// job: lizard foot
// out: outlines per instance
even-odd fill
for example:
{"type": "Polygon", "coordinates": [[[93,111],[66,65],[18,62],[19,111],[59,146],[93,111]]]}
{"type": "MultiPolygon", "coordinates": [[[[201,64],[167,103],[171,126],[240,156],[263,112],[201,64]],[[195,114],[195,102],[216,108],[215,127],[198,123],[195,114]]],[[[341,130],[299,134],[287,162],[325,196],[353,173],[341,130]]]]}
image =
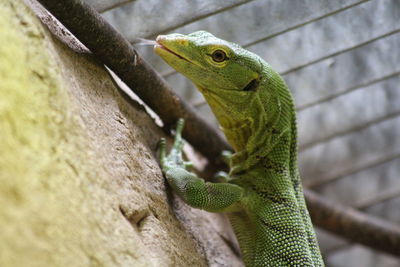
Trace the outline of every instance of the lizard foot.
{"type": "Polygon", "coordinates": [[[184,120],[182,118],[178,120],[176,129],[174,142],[171,150],[167,156],[166,149],[166,143],[165,138],[161,138],[159,145],[160,157],[160,161],[162,168],[164,172],[169,168],[174,167],[180,167],[185,169],[194,166],[190,161],[184,161],[182,156],[182,152],[184,144],[184,141],[182,137],[182,133],[184,126],[184,120]]]}

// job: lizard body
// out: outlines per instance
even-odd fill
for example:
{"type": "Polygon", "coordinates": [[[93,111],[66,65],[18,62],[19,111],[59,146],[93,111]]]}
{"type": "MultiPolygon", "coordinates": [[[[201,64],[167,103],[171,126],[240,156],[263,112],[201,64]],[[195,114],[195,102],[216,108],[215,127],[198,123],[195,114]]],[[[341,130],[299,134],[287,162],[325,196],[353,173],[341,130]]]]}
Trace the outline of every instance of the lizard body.
{"type": "Polygon", "coordinates": [[[161,166],[170,185],[185,202],[192,206],[213,212],[225,212],[229,218],[239,242],[240,247],[246,266],[324,266],[313,228],[305,203],[297,165],[297,140],[295,108],[290,91],[280,75],[271,68],[269,64],[256,55],[235,44],[219,39],[207,32],[200,31],[188,35],[174,34],[159,36],[156,41],[155,50],[167,63],[190,79],[202,93],[216,116],[228,141],[235,151],[230,160],[230,171],[226,181],[221,183],[206,182],[185,169],[187,163],[182,160],[181,152],[183,143],[181,136],[183,121],[179,123],[174,145],[169,155],[165,154],[165,142],[161,148],[161,166]]]}

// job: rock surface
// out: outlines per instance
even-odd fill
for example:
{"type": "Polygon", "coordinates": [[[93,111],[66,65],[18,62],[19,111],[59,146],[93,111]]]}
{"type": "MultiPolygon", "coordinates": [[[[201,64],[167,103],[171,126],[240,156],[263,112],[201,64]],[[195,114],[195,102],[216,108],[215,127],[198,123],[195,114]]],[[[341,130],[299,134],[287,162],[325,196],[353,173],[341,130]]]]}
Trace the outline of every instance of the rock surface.
{"type": "Polygon", "coordinates": [[[157,143],[163,133],[140,104],[125,100],[103,66],[89,54],[74,52],[66,45],[54,38],[22,1],[4,0],[0,3],[0,104],[0,266],[241,266],[240,262],[220,236],[227,236],[223,217],[190,208],[170,193],[159,168],[155,151],[157,143]]]}

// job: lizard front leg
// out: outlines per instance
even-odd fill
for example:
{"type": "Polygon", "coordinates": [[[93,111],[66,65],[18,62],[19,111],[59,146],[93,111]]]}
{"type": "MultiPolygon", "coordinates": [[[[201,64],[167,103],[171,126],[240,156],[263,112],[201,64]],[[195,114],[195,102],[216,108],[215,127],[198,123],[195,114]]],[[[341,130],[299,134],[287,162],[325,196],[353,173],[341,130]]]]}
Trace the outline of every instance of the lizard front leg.
{"type": "Polygon", "coordinates": [[[166,156],[166,148],[165,139],[162,139],[160,143],[160,159],[163,172],[169,184],[178,195],[188,204],[193,207],[202,209],[213,212],[220,212],[229,211],[235,209],[236,205],[243,195],[244,190],[239,186],[227,183],[216,183],[206,182],[195,174],[186,170],[186,167],[191,164],[184,161],[182,157],[183,140],[181,135],[184,125],[183,119],[180,119],[177,126],[175,140],[172,148],[169,154],[166,156]]]}

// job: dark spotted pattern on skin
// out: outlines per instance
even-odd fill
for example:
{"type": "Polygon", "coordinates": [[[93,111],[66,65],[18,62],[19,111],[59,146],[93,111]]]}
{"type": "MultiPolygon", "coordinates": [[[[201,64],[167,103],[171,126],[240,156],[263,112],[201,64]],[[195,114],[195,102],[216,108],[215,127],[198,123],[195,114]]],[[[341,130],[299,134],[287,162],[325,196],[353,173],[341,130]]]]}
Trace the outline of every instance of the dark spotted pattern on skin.
{"type": "Polygon", "coordinates": [[[298,211],[298,207],[293,202],[293,200],[289,198],[285,198],[280,196],[261,188],[259,188],[254,185],[253,184],[252,188],[261,198],[271,200],[273,203],[281,205],[292,210],[293,211],[297,212],[298,211]]]}

